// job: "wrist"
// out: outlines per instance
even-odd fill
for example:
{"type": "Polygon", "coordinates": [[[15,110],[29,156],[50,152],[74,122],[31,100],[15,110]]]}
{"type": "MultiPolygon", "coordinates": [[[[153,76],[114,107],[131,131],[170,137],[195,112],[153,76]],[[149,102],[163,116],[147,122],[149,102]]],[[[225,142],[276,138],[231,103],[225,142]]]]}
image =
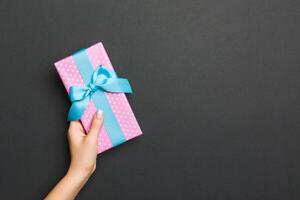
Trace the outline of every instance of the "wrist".
{"type": "Polygon", "coordinates": [[[73,177],[78,180],[88,180],[91,175],[92,175],[93,171],[91,170],[86,169],[72,166],[71,164],[69,168],[66,176],[73,177]]]}

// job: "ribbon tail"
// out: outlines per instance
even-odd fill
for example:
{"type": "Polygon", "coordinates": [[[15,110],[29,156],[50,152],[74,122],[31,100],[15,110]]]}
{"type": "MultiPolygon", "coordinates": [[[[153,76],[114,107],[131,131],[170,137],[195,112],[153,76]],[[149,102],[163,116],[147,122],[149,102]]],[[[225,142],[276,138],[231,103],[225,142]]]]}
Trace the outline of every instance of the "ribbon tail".
{"type": "Polygon", "coordinates": [[[68,114],[68,121],[73,121],[80,120],[82,116],[89,104],[89,98],[85,98],[82,100],[78,101],[74,101],[72,104],[68,114]]]}
{"type": "Polygon", "coordinates": [[[109,79],[109,81],[103,85],[101,86],[103,90],[114,93],[132,93],[132,89],[130,85],[128,80],[123,78],[118,78],[114,79],[109,79]]]}

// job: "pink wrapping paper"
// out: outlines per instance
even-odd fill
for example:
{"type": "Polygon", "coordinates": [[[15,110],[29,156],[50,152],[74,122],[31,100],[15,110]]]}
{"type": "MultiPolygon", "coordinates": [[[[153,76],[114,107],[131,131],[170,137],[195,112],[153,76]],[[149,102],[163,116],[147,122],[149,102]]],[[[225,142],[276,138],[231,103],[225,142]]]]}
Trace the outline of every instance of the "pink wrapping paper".
{"type": "MultiPolygon", "coordinates": [[[[136,137],[142,134],[142,132],[132,111],[132,110],[124,93],[105,93],[108,100],[125,137],[126,141],[136,137]]],[[[70,87],[75,85],[80,86],[84,85],[83,81],[75,63],[72,56],[69,56],[55,63],[55,66],[64,85],[68,93],[70,87]]],[[[101,42],[94,45],[86,49],[88,56],[93,67],[95,69],[101,64],[109,68],[110,69],[114,69],[105,50],[101,42]]],[[[98,141],[98,145],[97,152],[101,153],[113,147],[108,134],[103,126],[99,134],[98,141]]],[[[88,107],[85,111],[81,119],[82,124],[87,133],[89,131],[92,119],[96,110],[94,103],[91,100],[88,107]]]]}

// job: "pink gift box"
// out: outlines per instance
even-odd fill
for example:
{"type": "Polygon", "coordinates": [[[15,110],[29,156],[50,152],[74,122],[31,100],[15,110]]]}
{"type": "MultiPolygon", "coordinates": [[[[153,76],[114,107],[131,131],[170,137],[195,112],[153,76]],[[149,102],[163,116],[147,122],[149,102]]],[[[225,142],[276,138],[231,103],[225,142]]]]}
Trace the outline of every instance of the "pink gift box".
{"type": "MultiPolygon", "coordinates": [[[[111,93],[105,92],[106,97],[108,101],[118,123],[124,135],[126,141],[136,137],[142,134],[141,130],[134,115],[126,97],[124,93],[111,93]]],[[[71,55],[55,63],[55,66],[64,85],[68,93],[71,86],[85,86],[84,82],[74,60],[73,56],[71,55]]],[[[98,65],[103,65],[112,70],[114,70],[112,65],[102,43],[98,43],[86,49],[86,52],[90,62],[94,70],[100,66],[98,65]]],[[[113,147],[111,140],[104,126],[103,126],[99,134],[98,141],[98,145],[97,152],[101,153],[113,147]]],[[[88,108],[85,111],[81,118],[82,124],[87,133],[89,131],[91,122],[96,110],[94,102],[90,100],[88,108]]]]}

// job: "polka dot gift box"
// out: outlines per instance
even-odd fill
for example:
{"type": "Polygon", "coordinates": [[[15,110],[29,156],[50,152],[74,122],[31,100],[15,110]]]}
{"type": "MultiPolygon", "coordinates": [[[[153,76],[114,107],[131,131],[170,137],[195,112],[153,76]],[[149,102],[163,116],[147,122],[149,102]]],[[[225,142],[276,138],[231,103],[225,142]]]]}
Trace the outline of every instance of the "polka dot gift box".
{"type": "Polygon", "coordinates": [[[69,112],[68,119],[70,121],[80,119],[86,132],[88,132],[95,112],[99,109],[103,110],[105,119],[104,124],[99,134],[98,141],[98,153],[101,153],[107,150],[123,143],[142,134],[141,130],[138,124],[126,97],[124,93],[131,93],[131,88],[128,80],[117,76],[102,43],[98,43],[88,48],[81,50],[55,63],[55,66],[64,85],[69,95],[72,105],[69,112]]]}

